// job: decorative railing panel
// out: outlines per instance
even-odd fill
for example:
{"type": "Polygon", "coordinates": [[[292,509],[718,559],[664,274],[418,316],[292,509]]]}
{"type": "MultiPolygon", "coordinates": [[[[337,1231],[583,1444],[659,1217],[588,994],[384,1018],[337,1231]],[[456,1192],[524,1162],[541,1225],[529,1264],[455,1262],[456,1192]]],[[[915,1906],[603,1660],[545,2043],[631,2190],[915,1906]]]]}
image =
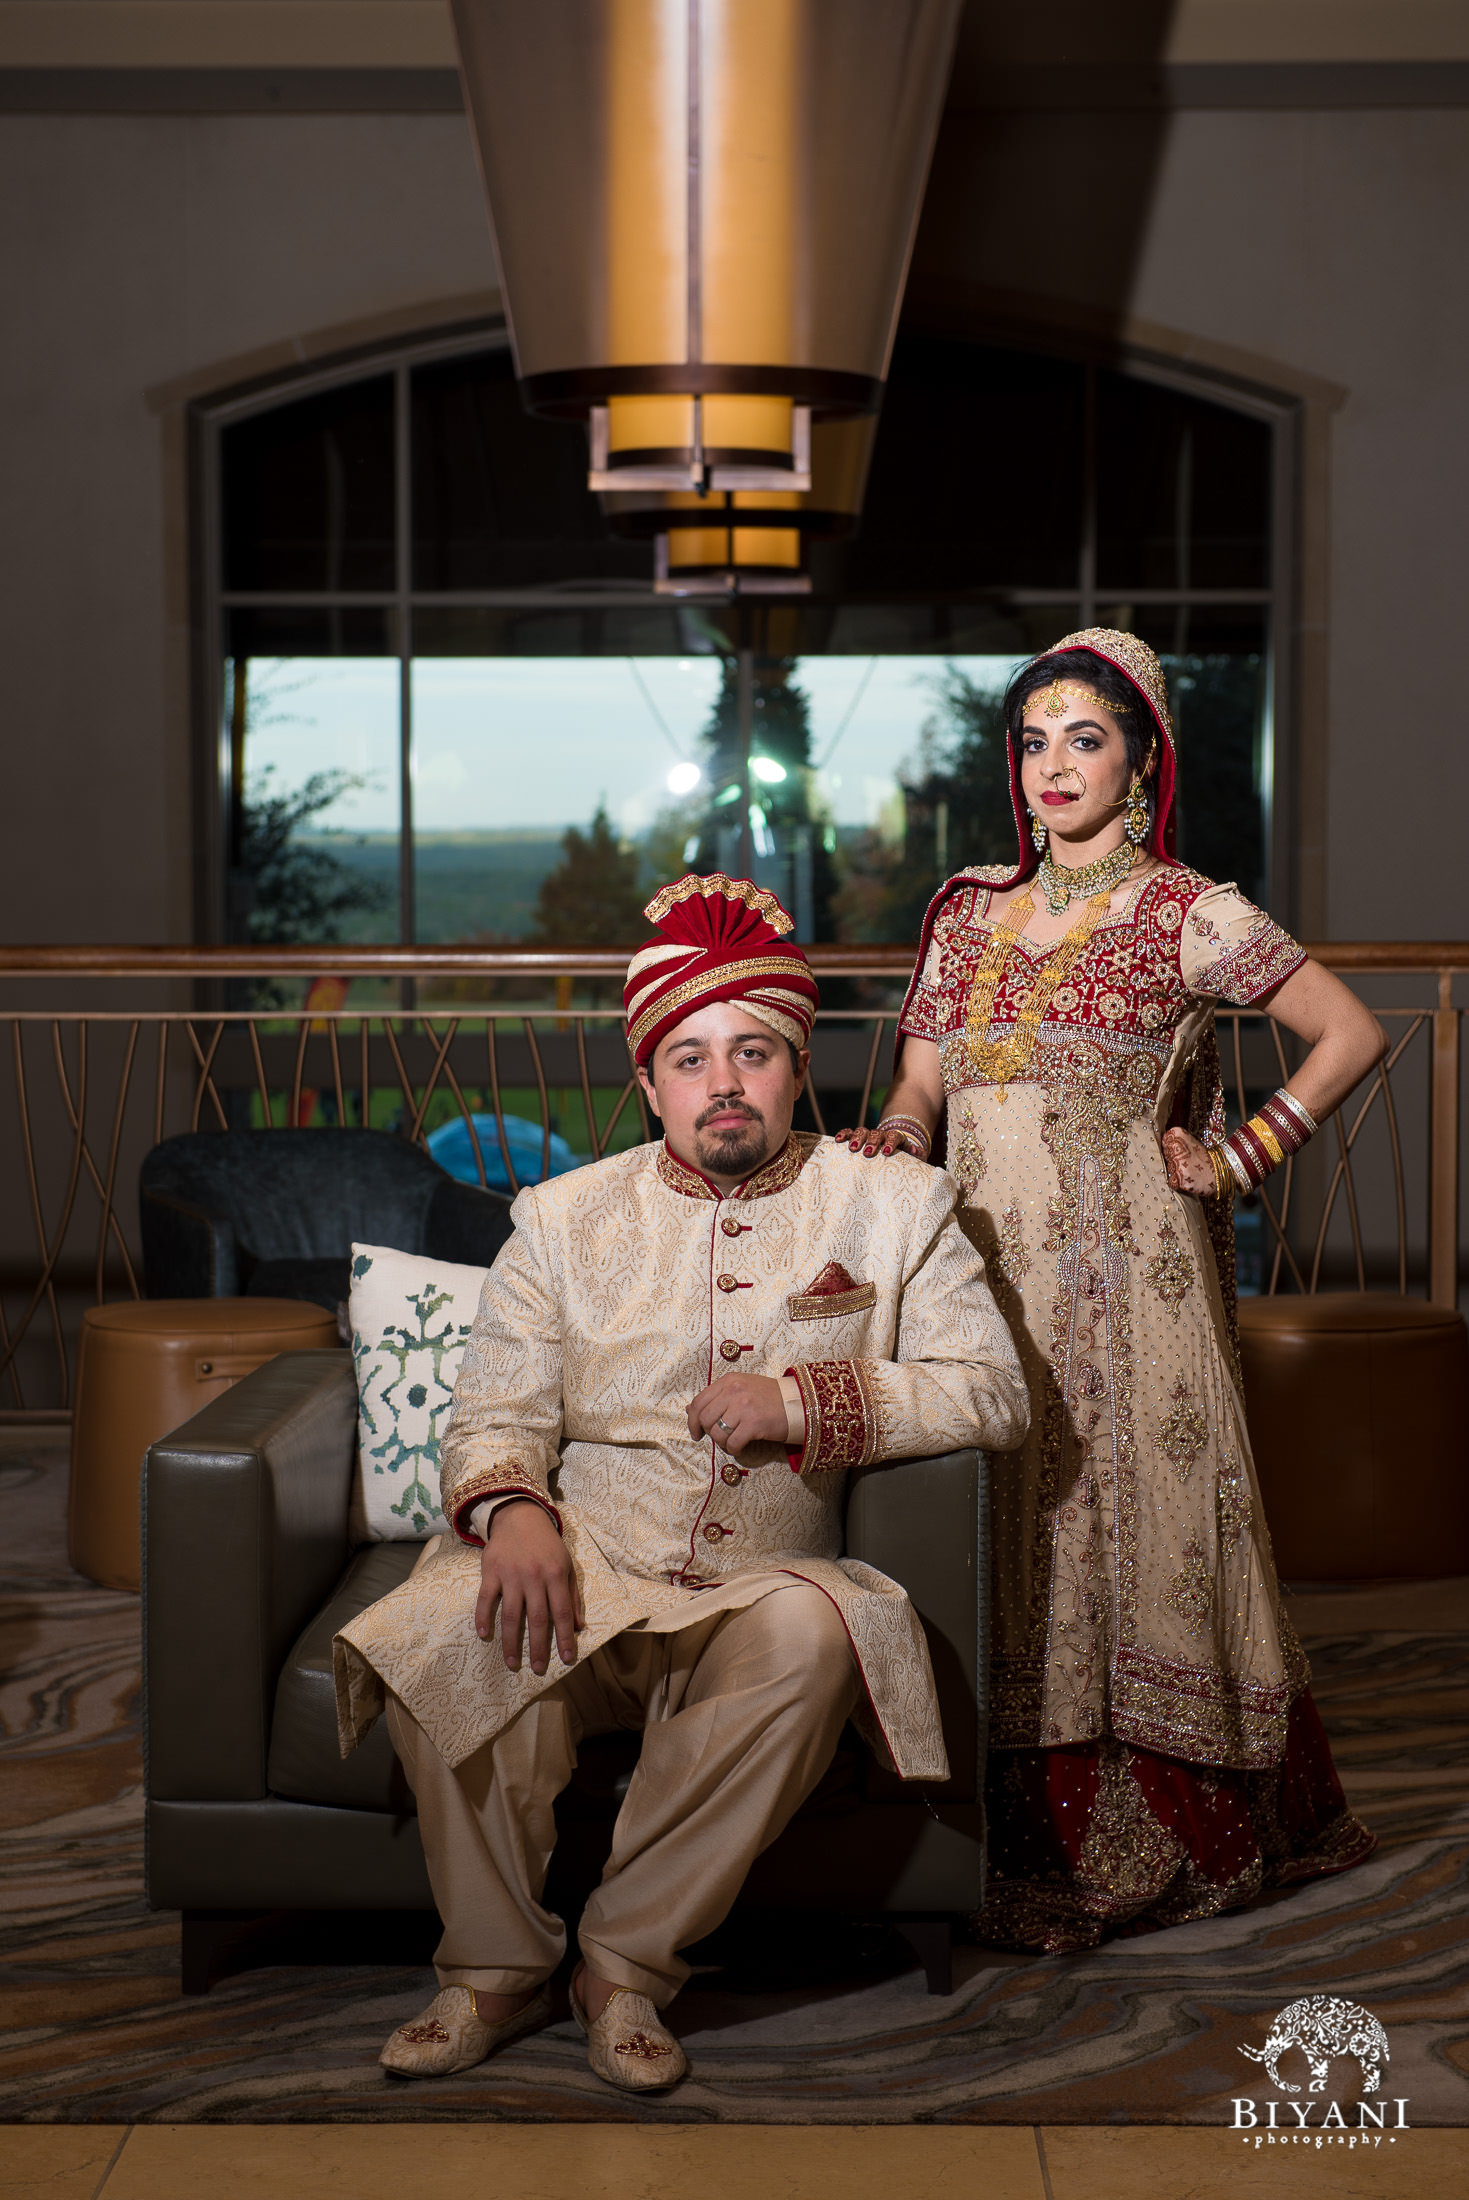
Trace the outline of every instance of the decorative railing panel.
{"type": "MultiPolygon", "coordinates": [[[[142,1157],[163,1138],[183,1130],[369,1124],[421,1142],[460,1122],[460,1167],[508,1190],[552,1165],[553,1137],[591,1160],[654,1135],[623,1044],[616,1001],[627,954],[618,950],[394,949],[202,950],[56,948],[0,951],[5,1058],[0,1077],[0,1415],[61,1414],[70,1404],[76,1331],[85,1305],[144,1291],[136,1195],[142,1157]]],[[[1469,944],[1354,944],[1313,950],[1367,997],[1389,1032],[1390,1054],[1313,1143],[1237,1213],[1242,1289],[1272,1292],[1379,1288],[1457,1305],[1460,1263],[1463,1011],[1453,999],[1455,973],[1469,971],[1469,944]]],[[[817,1018],[806,1124],[823,1131],[868,1118],[890,1079],[896,1010],[911,962],[905,949],[816,947],[810,955],[832,1005],[817,1018]]],[[[1301,1050],[1258,1012],[1220,1011],[1218,1037],[1233,1113],[1243,1116],[1290,1071],[1301,1050]]]]}

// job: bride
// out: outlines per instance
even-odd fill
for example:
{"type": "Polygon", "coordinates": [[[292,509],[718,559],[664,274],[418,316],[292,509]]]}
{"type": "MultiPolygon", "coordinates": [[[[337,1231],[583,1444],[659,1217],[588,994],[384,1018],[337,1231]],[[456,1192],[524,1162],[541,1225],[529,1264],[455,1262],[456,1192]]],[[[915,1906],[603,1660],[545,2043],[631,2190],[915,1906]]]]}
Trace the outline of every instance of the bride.
{"type": "Polygon", "coordinates": [[[1027,1443],[995,1459],[989,1892],[978,1932],[997,1944],[1054,1951],[1092,1946],[1111,1930],[1212,1916],[1272,1887],[1348,1868],[1371,1853],[1373,1838],[1346,1810],[1299,1646],[1282,1605],[1245,1428],[1234,1320],[1232,1201],[1305,1143],[1385,1051],[1376,1018],[1232,885],[1215,885],[1171,856],[1176,751],[1159,661],[1134,635],[1092,628],[1066,637],[1011,680],[1005,708],[1020,861],[952,876],[931,904],[900,1026],[897,1072],[877,1131],[839,1133],[856,1156],[945,1148],[966,1217],[1022,1356],[1033,1407],[1027,1443]],[[1310,1046],[1298,1072],[1228,1139],[1211,1024],[1215,1002],[1259,1007],[1310,1046]]]}

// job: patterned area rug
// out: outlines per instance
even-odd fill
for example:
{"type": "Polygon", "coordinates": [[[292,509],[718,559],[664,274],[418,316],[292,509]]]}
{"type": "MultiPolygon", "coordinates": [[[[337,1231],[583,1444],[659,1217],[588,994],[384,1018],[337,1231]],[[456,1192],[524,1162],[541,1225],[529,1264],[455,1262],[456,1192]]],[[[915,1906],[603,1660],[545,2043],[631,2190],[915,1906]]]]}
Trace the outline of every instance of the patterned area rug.
{"type": "Polygon", "coordinates": [[[694,2071],[670,2100],[630,2103],[590,2076],[576,2031],[564,2020],[460,2079],[411,2086],[385,2076],[375,2060],[384,2036],[432,1994],[420,1927],[380,1927],[374,1962],[348,1964],[328,1942],[226,1979],[204,2000],[179,1997],[177,1917],[148,1912],[143,1899],[138,1599],[93,1588],[68,1569],[62,1525],[67,1450],[58,1431],[0,1433],[8,1555],[0,1575],[4,1776],[0,1804],[0,2121],[574,2121],[757,2122],[1230,2123],[1232,2097],[1266,2094],[1264,2074],[1239,2051],[1263,2041],[1273,2013],[1301,1994],[1339,1994],[1364,2003],[1386,2024],[1392,2049],[1382,2095],[1407,2100],[1411,2125],[1469,2126],[1469,1583],[1298,1596],[1291,1606],[1313,1661],[1316,1694],[1353,1807],[1381,1837],[1377,1856],[1355,1872],[1274,1898],[1245,1913],[1118,1942],[1088,1955],[1043,1959],[963,1950],[952,1997],[930,1998],[902,1943],[884,1930],[855,1927],[773,1939],[754,1922],[729,1928],[672,2013],[694,2071]]]}

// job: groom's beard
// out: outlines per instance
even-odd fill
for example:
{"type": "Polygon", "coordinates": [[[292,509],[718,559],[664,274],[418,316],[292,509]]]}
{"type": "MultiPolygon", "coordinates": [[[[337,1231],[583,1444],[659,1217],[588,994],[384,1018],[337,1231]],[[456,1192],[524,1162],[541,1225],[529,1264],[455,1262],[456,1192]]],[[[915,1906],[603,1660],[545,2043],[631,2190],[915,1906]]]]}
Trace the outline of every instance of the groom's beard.
{"type": "Polygon", "coordinates": [[[763,1116],[746,1103],[720,1102],[708,1109],[695,1123],[695,1161],[706,1173],[745,1178],[761,1166],[768,1154],[768,1136],[763,1116]],[[707,1133],[704,1127],[711,1117],[739,1113],[747,1119],[744,1125],[707,1133]]]}

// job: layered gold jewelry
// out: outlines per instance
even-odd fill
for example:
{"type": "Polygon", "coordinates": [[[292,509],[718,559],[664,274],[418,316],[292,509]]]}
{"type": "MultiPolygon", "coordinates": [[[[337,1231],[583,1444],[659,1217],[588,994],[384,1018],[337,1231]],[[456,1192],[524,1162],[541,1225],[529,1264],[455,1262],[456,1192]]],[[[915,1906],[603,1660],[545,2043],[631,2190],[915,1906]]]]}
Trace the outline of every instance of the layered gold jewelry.
{"type": "Polygon", "coordinates": [[[884,1117],[875,1128],[869,1141],[881,1141],[885,1134],[903,1144],[920,1160],[927,1160],[931,1147],[930,1135],[920,1120],[911,1116],[899,1114],[884,1117]]]}
{"type": "Polygon", "coordinates": [[[1217,1197],[1229,1198],[1237,1191],[1246,1195],[1258,1188],[1268,1175],[1294,1155],[1315,1135],[1319,1127],[1304,1105],[1282,1086],[1244,1123],[1223,1142],[1208,1149],[1215,1176],[1217,1197]]]}
{"type": "Polygon", "coordinates": [[[1222,1146],[1211,1146],[1206,1148],[1213,1172],[1215,1186],[1214,1197],[1223,1200],[1230,1198],[1235,1187],[1222,1146]]]}
{"type": "Polygon", "coordinates": [[[1029,889],[1017,898],[994,926],[976,968],[966,1015],[966,1044],[969,1060],[977,1078],[1003,1087],[1021,1074],[1030,1062],[1040,1025],[1058,988],[1084,950],[1096,928],[1108,911],[1114,882],[1109,882],[1088,901],[1078,921],[1059,941],[1040,968],[1018,1015],[1015,1031],[993,1042],[988,1036],[996,997],[1019,936],[1034,910],[1034,894],[1029,889]]]}
{"type": "Polygon", "coordinates": [[[1107,855],[1087,865],[1072,869],[1056,865],[1047,853],[1040,864],[1039,877],[1049,912],[1054,915],[1063,914],[1070,902],[1086,899],[1104,890],[1108,895],[1127,878],[1136,861],[1136,848],[1129,837],[1107,855]]]}
{"type": "Polygon", "coordinates": [[[1051,718],[1063,716],[1068,706],[1068,700],[1091,705],[1113,716],[1127,715],[1130,706],[1110,701],[1069,681],[1065,682],[1055,677],[1038,705],[1051,718]]]}

